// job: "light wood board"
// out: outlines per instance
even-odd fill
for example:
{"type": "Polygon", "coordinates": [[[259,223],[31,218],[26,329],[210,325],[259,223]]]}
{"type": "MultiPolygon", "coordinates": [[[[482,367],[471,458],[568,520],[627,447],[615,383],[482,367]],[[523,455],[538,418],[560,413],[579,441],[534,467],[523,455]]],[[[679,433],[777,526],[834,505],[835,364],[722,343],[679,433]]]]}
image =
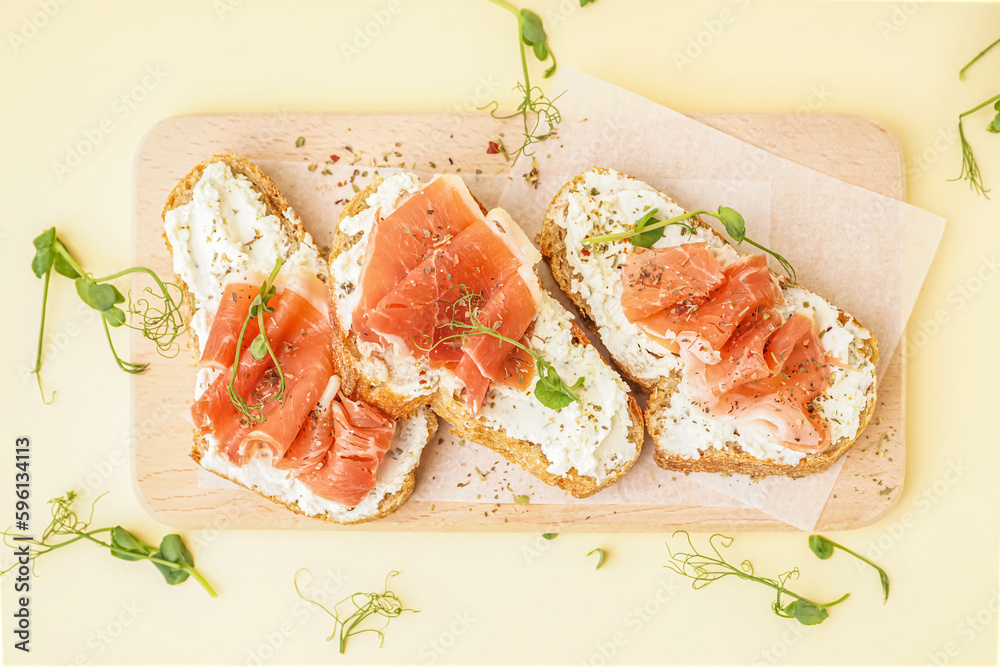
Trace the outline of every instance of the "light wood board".
{"type": "MultiPolygon", "coordinates": [[[[788,525],[754,508],[678,505],[516,505],[505,503],[434,503],[412,500],[391,516],[366,524],[344,527],[297,515],[244,490],[198,487],[198,466],[190,459],[191,427],[186,417],[193,389],[194,368],[188,349],[172,359],[161,359],[149,343],[136,334],[132,343],[136,361],[152,363],[149,372],[133,379],[134,478],[138,495],[155,519],[183,528],[297,528],[349,530],[614,531],[652,532],[682,527],[694,530],[792,530],[788,525]]],[[[171,118],[154,126],[144,138],[135,162],[135,263],[172,276],[171,263],[162,238],[161,210],[170,190],[195,164],[215,153],[233,151],[252,159],[323,163],[333,154],[348,163],[361,155],[361,165],[403,166],[420,170],[502,173],[508,168],[503,156],[486,154],[487,142],[502,133],[517,135],[515,121],[497,121],[485,114],[399,115],[282,114],[278,115],[206,115],[171,118]],[[306,147],[294,147],[298,136],[308,137],[306,147]]],[[[700,114],[695,119],[773,153],[876,192],[902,200],[904,187],[902,154],[894,135],[868,118],[839,115],[700,114]]],[[[847,529],[867,525],[885,514],[901,495],[904,472],[905,347],[901,343],[880,385],[879,400],[871,425],[847,456],[845,465],[821,516],[817,530],[847,529]]]]}

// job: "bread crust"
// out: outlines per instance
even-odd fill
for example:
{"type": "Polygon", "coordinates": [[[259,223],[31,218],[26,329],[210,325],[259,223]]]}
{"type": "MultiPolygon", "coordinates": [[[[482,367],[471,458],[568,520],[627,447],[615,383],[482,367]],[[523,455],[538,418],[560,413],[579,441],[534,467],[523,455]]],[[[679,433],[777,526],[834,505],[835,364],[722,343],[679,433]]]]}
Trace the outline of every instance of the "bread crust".
{"type": "MultiPolygon", "coordinates": [[[[307,233],[300,219],[272,180],[247,158],[232,152],[215,155],[201,162],[182,178],[169,194],[161,216],[164,221],[168,212],[191,201],[193,197],[193,191],[207,166],[221,161],[226,164],[233,172],[246,178],[260,195],[268,214],[277,216],[284,226],[291,231],[300,242],[306,237],[307,233]]],[[[296,505],[261,493],[232,478],[214,471],[210,472],[250,490],[259,495],[294,512],[335,523],[352,524],[361,523],[377,519],[392,513],[410,497],[415,486],[416,475],[414,470],[408,474],[403,486],[400,490],[383,498],[378,505],[378,514],[349,521],[342,521],[328,515],[308,515],[296,505]]],[[[194,299],[187,285],[180,276],[175,276],[175,281],[182,290],[182,299],[186,305],[183,311],[185,325],[189,325],[194,312],[194,299]]],[[[194,446],[190,453],[192,459],[200,465],[208,446],[207,440],[194,430],[194,446]]],[[[428,411],[427,416],[429,428],[428,441],[437,429],[437,417],[428,411]]],[[[173,258],[173,250],[165,232],[162,236],[169,252],[173,258]]],[[[194,356],[193,362],[197,364],[197,347],[188,339],[194,356]]]]}
{"type": "MultiPolygon", "coordinates": [[[[638,458],[644,437],[643,415],[633,396],[628,396],[628,410],[632,424],[628,432],[628,438],[636,447],[635,456],[618,468],[599,484],[595,478],[579,475],[574,468],[561,477],[548,472],[549,463],[538,444],[512,437],[504,431],[486,426],[469,413],[461,397],[452,395],[444,389],[414,398],[403,397],[375,378],[365,376],[358,366],[361,358],[353,331],[343,331],[336,313],[337,303],[333,297],[335,340],[340,351],[334,354],[338,372],[345,381],[342,386],[351,396],[371,403],[393,414],[406,415],[427,404],[440,416],[452,425],[451,433],[489,448],[544,482],[562,489],[579,498],[587,497],[611,485],[623,476],[638,458]]],[[[367,209],[366,198],[377,190],[383,179],[379,178],[357,194],[342,212],[331,246],[330,262],[357,243],[362,235],[349,236],[341,231],[341,222],[367,209]]],[[[590,342],[579,327],[573,324],[574,344],[590,346],[590,342]]]]}
{"type": "MultiPolygon", "coordinates": [[[[859,418],[859,427],[853,436],[843,438],[823,452],[809,453],[794,465],[761,459],[745,452],[734,442],[719,443],[723,448],[699,449],[700,458],[688,458],[668,452],[658,444],[663,436],[664,430],[658,416],[667,408],[680,383],[680,375],[649,379],[642,378],[612,356],[612,361],[621,373],[650,396],[644,415],[646,424],[655,445],[654,459],[661,468],[677,472],[699,472],[745,474],[756,477],[779,475],[797,477],[824,471],[851,448],[868,424],[876,405],[876,388],[873,384],[867,396],[867,403],[859,418]]],[[[567,206],[565,199],[568,194],[582,186],[589,173],[612,174],[613,170],[595,167],[580,174],[559,189],[548,208],[539,237],[541,250],[557,283],[588,322],[594,322],[589,305],[583,297],[572,289],[573,279],[582,282],[582,276],[574,271],[568,260],[565,239],[567,230],[555,221],[565,218],[567,206]]],[[[862,344],[863,354],[875,365],[878,361],[877,341],[870,335],[862,344]]],[[[838,309],[841,324],[851,323],[863,329],[854,317],[838,309]]],[[[782,287],[794,284],[785,277],[771,271],[782,287]]],[[[723,241],[727,240],[695,216],[698,223],[723,241]]],[[[624,178],[642,183],[632,176],[620,174],[624,178]]],[[[669,197],[660,193],[669,202],[669,197]]]]}

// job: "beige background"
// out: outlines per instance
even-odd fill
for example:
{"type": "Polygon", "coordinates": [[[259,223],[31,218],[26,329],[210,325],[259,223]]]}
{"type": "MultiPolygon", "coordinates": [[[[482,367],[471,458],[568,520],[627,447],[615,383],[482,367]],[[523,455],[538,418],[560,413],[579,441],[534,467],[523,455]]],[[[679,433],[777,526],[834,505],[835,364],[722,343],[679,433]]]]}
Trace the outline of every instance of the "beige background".
{"type": "MultiPolygon", "coordinates": [[[[997,662],[999,439],[993,427],[996,392],[998,206],[950,179],[960,170],[955,115],[995,94],[1000,53],[992,54],[959,83],[957,68],[998,36],[1000,6],[919,3],[631,2],[604,0],[579,11],[575,1],[531,1],[544,18],[560,62],[619,84],[681,111],[847,112],[871,116],[897,133],[907,157],[907,200],[950,219],[938,256],[909,326],[907,484],[898,506],[877,525],[834,537],[879,560],[893,577],[893,596],[883,608],[874,575],[839,554],[827,564],[814,559],[800,534],[740,534],[734,558],[751,557],[761,574],[802,566],[801,592],[823,599],[853,593],[822,627],[805,629],[769,614],[769,591],[732,580],[695,593],[663,569],[666,535],[565,535],[549,543],[534,535],[202,531],[186,535],[200,568],[222,594],[212,601],[193,583],[168,589],[148,564],[126,564],[83,544],[40,560],[32,597],[33,631],[30,657],[11,649],[12,580],[1,579],[3,661],[47,664],[387,662],[417,664],[469,662],[602,664],[610,662],[749,663],[993,663],[997,662]],[[295,598],[290,579],[298,567],[310,567],[335,600],[356,590],[376,590],[389,569],[401,570],[394,587],[407,605],[423,611],[394,620],[381,651],[372,635],[355,638],[343,659],[324,640],[332,624],[295,598]],[[610,554],[600,572],[583,555],[598,545],[610,554]],[[677,64],[686,49],[693,62],[677,64]]],[[[33,437],[34,530],[47,522],[41,502],[72,487],[109,495],[98,507],[98,522],[126,524],[151,542],[170,530],[147,517],[134,496],[130,466],[129,378],[113,367],[98,323],[79,308],[68,282],[53,283],[45,383],[59,392],[54,406],[42,406],[31,377],[41,287],[28,270],[31,237],[54,223],[93,272],[111,272],[129,263],[133,155],[144,132],[163,117],[194,112],[393,111],[465,111],[484,85],[509,106],[519,73],[513,18],[484,2],[267,3],[262,0],[151,3],[7,1],[0,10],[4,203],[0,235],[0,265],[6,285],[0,453],[0,488],[12,488],[14,437],[33,437]],[[345,54],[367,23],[371,42],[345,54]],[[69,152],[91,145],[77,166],[69,152]]],[[[984,132],[985,110],[966,125],[988,183],[1000,188],[1000,139],[984,132]]],[[[0,518],[12,511],[13,497],[0,491],[0,518]]]]}

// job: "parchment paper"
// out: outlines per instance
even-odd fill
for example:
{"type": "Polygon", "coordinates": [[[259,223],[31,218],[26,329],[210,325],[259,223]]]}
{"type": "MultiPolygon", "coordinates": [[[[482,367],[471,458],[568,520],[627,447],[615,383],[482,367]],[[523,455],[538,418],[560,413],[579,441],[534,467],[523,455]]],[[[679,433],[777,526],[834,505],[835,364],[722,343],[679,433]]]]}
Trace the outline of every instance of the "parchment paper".
{"type": "MultiPolygon", "coordinates": [[[[508,175],[462,174],[473,193],[488,207],[503,205],[532,237],[538,232],[548,203],[560,185],[590,166],[609,166],[630,173],[671,195],[685,208],[715,208],[721,203],[739,209],[747,219],[748,235],[762,244],[777,247],[797,268],[802,282],[852,313],[879,337],[883,362],[887,362],[900,336],[943,229],[942,219],[771,155],[620,88],[566,68],[556,82],[556,88],[568,90],[559,103],[564,117],[557,140],[547,142],[536,157],[541,178],[537,190],[522,179],[531,161],[519,160],[508,175]]],[[[652,460],[652,445],[648,438],[638,462],[620,482],[591,498],[579,500],[541,482],[487,449],[452,437],[445,422],[424,453],[414,500],[510,503],[516,495],[529,495],[532,504],[644,504],[755,507],[806,531],[815,526],[842,463],[823,474],[796,480],[772,477],[755,483],[741,476],[685,475],[660,470],[652,460]]],[[[399,171],[341,164],[319,166],[311,172],[306,164],[263,160],[259,164],[290,201],[320,245],[328,245],[333,223],[346,203],[375,177],[399,171]]],[[[562,297],[544,263],[538,267],[544,283],[555,296],[562,297]]],[[[212,475],[202,474],[200,486],[229,485],[212,475]]]]}

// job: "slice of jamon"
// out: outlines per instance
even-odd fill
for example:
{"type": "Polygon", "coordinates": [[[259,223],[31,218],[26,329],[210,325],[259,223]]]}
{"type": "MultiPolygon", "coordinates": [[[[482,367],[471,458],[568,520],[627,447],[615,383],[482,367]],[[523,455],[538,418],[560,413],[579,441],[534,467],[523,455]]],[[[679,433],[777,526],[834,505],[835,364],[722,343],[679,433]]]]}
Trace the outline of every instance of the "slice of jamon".
{"type": "MultiPolygon", "coordinates": [[[[440,340],[460,331],[447,325],[454,319],[467,321],[467,305],[460,298],[465,294],[476,294],[487,300],[522,266],[518,259],[486,222],[475,222],[458,234],[446,245],[439,248],[407,274],[403,280],[379,302],[369,315],[368,324],[370,329],[386,339],[395,340],[405,345],[414,353],[425,357],[427,348],[434,346],[444,347],[448,344],[438,344],[440,340]]],[[[456,341],[450,347],[461,348],[461,341],[456,341]]]]}
{"type": "MultiPolygon", "coordinates": [[[[274,312],[264,314],[265,332],[276,352],[275,341],[281,341],[291,332],[304,330],[316,319],[326,319],[326,288],[324,283],[303,268],[295,267],[287,279],[283,279],[281,287],[269,303],[274,312]]],[[[229,385],[232,378],[232,367],[235,360],[235,342],[234,338],[230,358],[221,372],[192,406],[192,417],[195,425],[203,431],[212,430],[215,423],[234,410],[229,393],[229,385]]],[[[245,398],[252,392],[273,363],[268,356],[258,360],[249,353],[250,346],[259,333],[257,317],[248,322],[240,353],[240,362],[233,385],[235,391],[245,398]]],[[[215,334],[228,338],[232,326],[223,324],[217,331],[214,321],[205,349],[225,346],[214,341],[215,334]]],[[[252,300],[242,302],[243,309],[238,321],[241,328],[249,309],[252,300]]]]}
{"type": "Polygon", "coordinates": [[[334,440],[334,420],[331,407],[340,388],[340,377],[333,375],[321,397],[307,417],[299,432],[283,457],[274,464],[276,468],[290,471],[296,473],[324,462],[326,455],[334,440]]]}
{"type": "Polygon", "coordinates": [[[330,405],[329,413],[332,417],[334,433],[332,446],[327,449],[322,462],[316,465],[305,467],[294,475],[319,497],[353,508],[375,487],[378,469],[391,445],[395,427],[395,421],[380,411],[364,403],[353,401],[340,394],[338,400],[330,405]]]}
{"type": "Polygon", "coordinates": [[[702,300],[723,283],[725,276],[719,263],[705,242],[659,248],[636,248],[630,253],[622,270],[623,293],[622,302],[626,318],[631,322],[635,322],[674,305],[687,300],[702,300]]]}
{"type": "MultiPolygon", "coordinates": [[[[457,376],[466,387],[466,402],[473,414],[477,413],[488,390],[489,381],[520,387],[529,384],[534,374],[534,359],[511,343],[487,334],[466,337],[462,348],[465,355],[455,370],[457,376]]],[[[540,296],[535,275],[527,268],[529,276],[526,281],[523,273],[515,274],[493,295],[479,311],[478,318],[481,323],[495,330],[501,335],[512,340],[520,341],[531,324],[537,312],[540,296]]]]}
{"type": "Polygon", "coordinates": [[[773,373],[765,354],[765,346],[769,344],[769,338],[782,324],[781,314],[774,309],[761,306],[748,315],[739,325],[733,335],[721,349],[719,362],[709,365],[684,350],[682,354],[686,361],[688,370],[693,374],[697,398],[709,404],[715,397],[747,382],[770,377],[773,373]]]}
{"type": "Polygon", "coordinates": [[[414,194],[395,210],[385,217],[378,216],[369,238],[358,287],[362,293],[352,318],[352,327],[361,340],[379,342],[377,335],[369,326],[368,315],[417,265],[431,257],[433,251],[473,223],[486,221],[483,212],[459,176],[445,175],[437,178],[414,194]]]}
{"type": "Polygon", "coordinates": [[[772,361],[773,375],[746,383],[723,394],[712,409],[714,413],[763,422],[783,445],[795,451],[806,452],[824,451],[829,445],[828,430],[812,401],[830,386],[829,367],[819,338],[815,322],[810,314],[799,312],[794,315],[773,334],[765,350],[765,358],[772,361]],[[785,350],[783,358],[778,356],[778,349],[785,350]],[[772,347],[777,349],[772,357],[772,347]],[[780,360],[780,366],[773,361],[780,360]]]}
{"type": "MultiPolygon", "coordinates": [[[[231,367],[235,356],[237,341],[249,307],[258,294],[264,276],[255,273],[230,283],[225,286],[199,362],[200,367],[209,367],[221,370],[231,367]]],[[[249,325],[245,336],[252,340],[259,332],[255,321],[249,325]],[[249,328],[253,325],[252,334],[249,328]]]]}
{"type": "Polygon", "coordinates": [[[780,290],[770,274],[764,254],[745,256],[726,269],[724,283],[704,300],[688,300],[639,321],[640,327],[654,337],[670,340],[666,332],[672,332],[679,344],[704,362],[711,364],[719,359],[719,352],[745,317],[760,306],[772,306],[783,303],[780,290]]]}
{"type": "MultiPolygon", "coordinates": [[[[466,390],[466,403],[472,414],[476,414],[482,405],[492,383],[493,382],[524,391],[529,387],[536,374],[535,360],[530,354],[513,345],[492,379],[484,376],[472,357],[466,354],[454,369],[456,376],[460,379],[466,390]]],[[[526,337],[519,341],[527,347],[529,343],[526,337]]]]}
{"type": "Polygon", "coordinates": [[[324,318],[277,343],[276,357],[285,377],[286,393],[284,400],[280,401],[277,396],[280,386],[280,379],[274,366],[268,369],[247,400],[252,403],[263,401],[264,422],[256,422],[238,413],[234,407],[229,407],[237,417],[235,426],[228,420],[215,428],[215,433],[232,461],[240,465],[257,449],[266,449],[274,462],[284,456],[333,374],[331,339],[332,331],[328,321],[324,318]]]}

